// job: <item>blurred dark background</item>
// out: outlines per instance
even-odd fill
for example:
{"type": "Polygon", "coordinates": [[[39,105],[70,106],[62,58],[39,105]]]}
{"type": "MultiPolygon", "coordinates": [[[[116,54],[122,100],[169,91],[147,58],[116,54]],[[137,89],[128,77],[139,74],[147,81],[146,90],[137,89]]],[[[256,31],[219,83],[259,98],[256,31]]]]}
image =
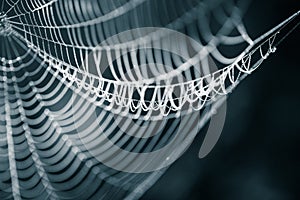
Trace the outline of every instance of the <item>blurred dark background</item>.
{"type": "MultiPolygon", "coordinates": [[[[300,26],[277,48],[276,53],[271,55],[256,72],[246,78],[235,90],[230,96],[227,102],[227,115],[225,125],[220,139],[210,154],[202,160],[197,157],[202,142],[203,135],[199,134],[190,148],[179,160],[174,163],[162,177],[141,199],[146,200],[169,200],[193,199],[218,200],[295,200],[300,199],[300,159],[299,155],[300,151],[300,76],[300,26]]],[[[300,9],[300,2],[296,0],[253,0],[247,10],[244,21],[248,31],[253,38],[267,31],[300,9]]]]}

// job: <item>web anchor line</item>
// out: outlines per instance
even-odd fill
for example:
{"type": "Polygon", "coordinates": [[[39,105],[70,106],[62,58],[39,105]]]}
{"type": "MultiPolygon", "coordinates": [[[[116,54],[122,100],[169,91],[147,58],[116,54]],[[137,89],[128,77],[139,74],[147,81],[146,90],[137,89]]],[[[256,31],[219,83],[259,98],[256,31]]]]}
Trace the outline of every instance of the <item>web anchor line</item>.
{"type": "MultiPolygon", "coordinates": [[[[76,88],[75,92],[83,89],[87,95],[84,96],[99,102],[94,102],[97,106],[101,106],[112,112],[119,110],[118,107],[129,108],[121,113],[114,113],[124,116],[130,116],[138,118],[138,115],[130,115],[129,112],[152,111],[159,111],[156,117],[150,116],[154,119],[161,119],[161,116],[166,117],[170,111],[177,112],[173,117],[183,113],[181,110],[186,103],[190,105],[198,100],[198,106],[188,110],[187,114],[193,110],[200,110],[218,95],[225,95],[230,92],[226,88],[230,86],[225,84],[228,79],[231,85],[237,86],[236,82],[242,73],[249,74],[253,71],[268,57],[270,53],[274,53],[276,49],[274,43],[277,35],[291,22],[295,19],[299,12],[297,13],[254,41],[255,42],[242,53],[243,57],[239,58],[230,65],[220,70],[197,79],[181,83],[168,85],[157,84],[157,85],[135,82],[124,82],[105,79],[92,74],[56,59],[38,48],[33,46],[33,50],[37,51],[51,66],[59,71],[68,82],[68,86],[72,85],[76,88]],[[155,90],[152,100],[140,99],[133,98],[134,92],[138,92],[139,96],[143,97],[148,90],[155,90]],[[181,90],[175,99],[170,96],[175,88],[181,90]],[[250,59],[254,54],[260,54],[260,59],[255,61],[250,59]],[[268,47],[267,52],[263,52],[264,45],[268,47]],[[202,84],[209,79],[211,81],[207,84],[202,84]],[[108,102],[108,104],[104,105],[104,102],[108,102]],[[236,75],[236,70],[239,72],[236,75]]],[[[164,83],[172,82],[172,79],[165,78],[164,83]]],[[[144,117],[149,119],[149,116],[144,117]]],[[[296,28],[292,26],[293,30],[296,28]]]]}

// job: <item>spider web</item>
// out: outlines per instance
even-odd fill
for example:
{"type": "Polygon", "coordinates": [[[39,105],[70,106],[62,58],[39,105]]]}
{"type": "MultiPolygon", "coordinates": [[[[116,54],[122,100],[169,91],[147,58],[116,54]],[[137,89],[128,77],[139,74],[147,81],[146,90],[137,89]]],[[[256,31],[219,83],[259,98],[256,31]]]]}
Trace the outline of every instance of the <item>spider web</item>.
{"type": "Polygon", "coordinates": [[[161,167],[157,170],[146,170],[152,161],[148,160],[138,166],[131,166],[140,173],[113,168],[105,164],[103,160],[109,160],[124,167],[133,165],[135,158],[124,157],[119,151],[113,149],[114,145],[129,152],[141,153],[154,152],[162,148],[174,138],[180,141],[175,151],[167,155],[168,159],[176,159],[188,146],[202,126],[208,121],[212,114],[211,110],[218,108],[228,93],[244,78],[258,67],[267,56],[275,51],[277,36],[281,30],[299,14],[294,15],[254,41],[249,37],[241,19],[243,4],[233,2],[213,1],[182,1],[134,0],[129,1],[89,0],[61,0],[45,1],[5,0],[0,3],[0,39],[1,43],[0,62],[0,157],[0,199],[21,199],[25,198],[52,199],[137,199],[167,170],[162,159],[159,163],[161,167]],[[174,43],[173,31],[187,35],[193,39],[185,43],[174,43]],[[161,49],[172,49],[183,54],[185,58],[161,49]],[[212,72],[209,65],[211,61],[217,64],[218,70],[212,72]],[[195,111],[201,111],[201,118],[194,116],[195,111]],[[92,55],[93,64],[88,62],[88,55],[92,55]],[[99,161],[98,153],[106,159],[99,161]],[[106,63],[105,68],[101,69],[102,62],[106,63]],[[113,144],[107,142],[103,137],[108,138],[113,144]],[[156,127],[160,128],[152,134],[156,127]],[[180,129],[181,126],[190,128],[180,129]],[[191,126],[194,122],[198,126],[191,126]]]}

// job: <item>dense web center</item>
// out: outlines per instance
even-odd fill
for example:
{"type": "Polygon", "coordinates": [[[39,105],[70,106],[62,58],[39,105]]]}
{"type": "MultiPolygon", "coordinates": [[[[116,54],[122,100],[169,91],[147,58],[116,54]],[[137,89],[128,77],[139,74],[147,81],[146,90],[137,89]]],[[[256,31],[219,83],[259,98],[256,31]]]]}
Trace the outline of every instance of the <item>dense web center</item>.
{"type": "Polygon", "coordinates": [[[0,12],[0,36],[6,36],[10,34],[12,29],[11,30],[11,25],[9,24],[7,20],[7,16],[4,12],[0,12]]]}

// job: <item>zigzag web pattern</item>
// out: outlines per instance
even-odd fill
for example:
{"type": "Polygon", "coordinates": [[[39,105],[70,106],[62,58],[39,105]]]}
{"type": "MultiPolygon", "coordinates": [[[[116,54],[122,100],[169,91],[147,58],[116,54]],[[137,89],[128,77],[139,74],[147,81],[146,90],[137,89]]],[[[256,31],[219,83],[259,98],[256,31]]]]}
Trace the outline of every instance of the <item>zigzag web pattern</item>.
{"type": "Polygon", "coordinates": [[[275,51],[280,30],[298,16],[299,12],[259,38],[252,40],[242,22],[242,2],[200,1],[120,0],[116,1],[104,0],[2,0],[0,4],[0,130],[0,199],[137,199],[160,177],[167,168],[164,164],[167,160],[176,159],[188,146],[201,128],[225,99],[227,94],[244,78],[258,67],[267,56],[275,51]],[[161,150],[174,140],[176,150],[168,152],[157,161],[160,167],[156,170],[149,170],[153,160],[143,160],[137,166],[135,162],[137,155],[161,150]],[[121,166],[119,170],[104,164],[108,160],[115,165],[121,166]],[[217,66],[216,71],[210,68],[211,63],[217,66]],[[122,152],[133,152],[132,157],[122,152]]]}

